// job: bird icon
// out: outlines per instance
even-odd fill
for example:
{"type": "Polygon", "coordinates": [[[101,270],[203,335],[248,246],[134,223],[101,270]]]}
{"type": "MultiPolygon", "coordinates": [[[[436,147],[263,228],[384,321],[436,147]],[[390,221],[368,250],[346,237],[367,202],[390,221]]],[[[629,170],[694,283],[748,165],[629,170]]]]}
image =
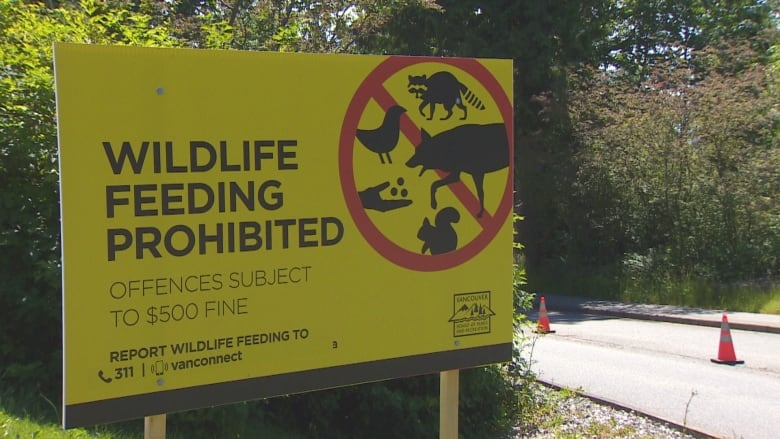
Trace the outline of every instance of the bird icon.
{"type": "Polygon", "coordinates": [[[377,129],[356,129],[356,138],[369,150],[378,154],[382,164],[385,164],[384,155],[386,155],[388,163],[392,164],[390,153],[397,145],[399,139],[400,127],[400,117],[407,110],[399,105],[394,105],[387,110],[382,123],[377,129]]]}

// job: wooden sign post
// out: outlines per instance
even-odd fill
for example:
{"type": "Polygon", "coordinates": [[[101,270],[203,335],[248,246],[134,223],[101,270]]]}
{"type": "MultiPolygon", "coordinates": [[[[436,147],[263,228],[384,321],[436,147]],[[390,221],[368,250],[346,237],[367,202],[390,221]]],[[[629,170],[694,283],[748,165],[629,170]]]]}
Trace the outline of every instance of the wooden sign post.
{"type": "Polygon", "coordinates": [[[458,434],[459,372],[459,370],[440,371],[440,439],[458,439],[458,434]]]}
{"type": "Polygon", "coordinates": [[[165,413],[160,415],[146,416],[144,419],[144,439],[165,439],[166,435],[166,417],[165,413]]]}

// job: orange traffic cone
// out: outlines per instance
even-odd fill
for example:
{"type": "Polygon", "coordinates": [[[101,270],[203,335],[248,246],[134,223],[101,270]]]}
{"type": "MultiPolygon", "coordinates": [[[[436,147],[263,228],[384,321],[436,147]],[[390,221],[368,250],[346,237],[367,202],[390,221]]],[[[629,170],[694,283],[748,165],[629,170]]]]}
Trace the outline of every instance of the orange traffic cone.
{"type": "Polygon", "coordinates": [[[543,334],[551,333],[555,333],[555,331],[550,329],[550,324],[548,316],[546,307],[545,298],[542,296],[540,300],[539,319],[536,332],[543,334]]]}
{"type": "Polygon", "coordinates": [[[725,312],[722,317],[720,341],[717,359],[711,359],[712,362],[720,364],[726,364],[730,365],[743,364],[744,360],[737,360],[736,357],[727,317],[725,312]]]}

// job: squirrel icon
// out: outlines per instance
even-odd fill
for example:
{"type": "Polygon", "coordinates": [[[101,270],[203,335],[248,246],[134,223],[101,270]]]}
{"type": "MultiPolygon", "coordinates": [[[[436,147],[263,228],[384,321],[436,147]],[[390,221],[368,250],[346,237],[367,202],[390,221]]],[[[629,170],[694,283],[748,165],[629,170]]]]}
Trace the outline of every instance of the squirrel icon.
{"type": "Polygon", "coordinates": [[[423,101],[419,107],[420,114],[426,116],[424,110],[426,106],[430,106],[430,115],[426,119],[431,120],[435,112],[435,104],[442,104],[447,111],[447,115],[440,119],[445,120],[450,118],[453,112],[452,108],[457,105],[463,112],[462,120],[467,119],[467,108],[463,103],[463,99],[477,110],[484,110],[485,106],[479,98],[475,95],[451,73],[446,71],[440,71],[428,77],[424,75],[416,76],[408,75],[408,91],[423,101]]]}
{"type": "Polygon", "coordinates": [[[445,207],[436,214],[435,222],[435,226],[431,224],[428,218],[424,218],[423,223],[418,231],[417,236],[423,243],[421,253],[425,254],[428,250],[433,255],[445,253],[456,250],[458,241],[457,234],[452,225],[460,220],[460,214],[454,207],[445,207]]]}

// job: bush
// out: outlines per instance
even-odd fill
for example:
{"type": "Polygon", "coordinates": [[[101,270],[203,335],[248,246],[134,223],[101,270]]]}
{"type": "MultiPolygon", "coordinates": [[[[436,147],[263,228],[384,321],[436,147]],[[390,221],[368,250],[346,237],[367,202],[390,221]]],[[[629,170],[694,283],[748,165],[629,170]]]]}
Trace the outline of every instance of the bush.
{"type": "Polygon", "coordinates": [[[38,4],[28,4],[14,0],[0,0],[0,102],[0,218],[0,362],[3,366],[0,381],[4,393],[20,401],[32,395],[47,408],[46,400],[59,401],[61,365],[61,282],[58,175],[52,45],[54,41],[67,42],[135,44],[151,46],[169,46],[175,43],[162,28],[147,28],[148,17],[121,9],[107,9],[104,4],[93,0],[84,0],[72,8],[47,9],[38,4]]]}

